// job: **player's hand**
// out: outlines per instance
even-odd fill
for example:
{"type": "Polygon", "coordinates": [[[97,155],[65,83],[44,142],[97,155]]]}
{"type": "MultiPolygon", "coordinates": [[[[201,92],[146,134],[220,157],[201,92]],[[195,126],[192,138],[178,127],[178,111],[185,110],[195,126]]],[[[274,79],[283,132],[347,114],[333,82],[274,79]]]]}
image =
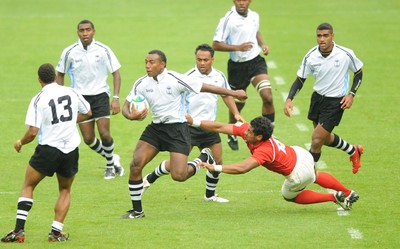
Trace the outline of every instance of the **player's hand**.
{"type": "Polygon", "coordinates": [[[215,168],[214,169],[214,165],[209,164],[205,162],[199,162],[201,163],[197,164],[198,167],[207,168],[210,172],[214,172],[215,168]]]}
{"type": "Polygon", "coordinates": [[[253,43],[251,42],[244,42],[246,43],[241,43],[243,44],[239,45],[239,51],[242,51],[243,52],[251,50],[253,46],[253,43]]]}
{"type": "Polygon", "coordinates": [[[268,55],[270,50],[268,46],[264,44],[264,45],[261,46],[262,52],[264,55],[268,55]]]}
{"type": "Polygon", "coordinates": [[[341,105],[341,109],[345,110],[346,109],[350,109],[352,105],[354,96],[350,94],[349,94],[345,96],[344,96],[341,101],[340,103],[341,105]]]}
{"type": "Polygon", "coordinates": [[[235,92],[233,97],[234,97],[240,100],[246,100],[248,98],[246,92],[243,90],[234,90],[234,92],[235,92]]]}
{"type": "Polygon", "coordinates": [[[113,99],[110,106],[110,110],[112,115],[115,115],[119,113],[120,111],[120,106],[119,99],[113,99]]]}
{"type": "Polygon", "coordinates": [[[142,120],[146,118],[148,114],[148,109],[146,108],[141,111],[138,111],[135,109],[133,107],[129,115],[131,120],[142,120]]]}
{"type": "Polygon", "coordinates": [[[193,119],[191,115],[187,113],[186,112],[185,117],[189,125],[192,125],[193,123],[193,119]]]}
{"type": "Polygon", "coordinates": [[[21,152],[22,145],[21,140],[17,140],[15,144],[14,145],[15,150],[19,153],[21,152]]]}
{"type": "Polygon", "coordinates": [[[241,122],[244,123],[245,123],[245,121],[243,117],[242,118],[240,114],[235,114],[234,116],[236,120],[241,122]]]}
{"type": "Polygon", "coordinates": [[[291,117],[293,110],[293,104],[291,99],[287,99],[285,103],[284,111],[283,109],[285,115],[289,117],[291,117]]]}

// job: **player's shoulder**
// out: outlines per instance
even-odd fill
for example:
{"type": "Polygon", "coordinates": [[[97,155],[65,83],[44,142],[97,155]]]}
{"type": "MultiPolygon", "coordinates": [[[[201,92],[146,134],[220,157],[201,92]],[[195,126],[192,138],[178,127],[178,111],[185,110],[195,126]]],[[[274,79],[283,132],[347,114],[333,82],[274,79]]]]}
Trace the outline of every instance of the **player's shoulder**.
{"type": "Polygon", "coordinates": [[[185,73],[184,74],[184,75],[189,76],[196,76],[196,68],[194,67],[192,68],[185,73]]]}
{"type": "Polygon", "coordinates": [[[234,5],[231,9],[229,9],[221,19],[228,19],[235,15],[236,13],[234,5]]]}
{"type": "Polygon", "coordinates": [[[304,57],[306,58],[314,55],[318,53],[318,45],[315,46],[310,49],[309,49],[304,57]]]}
{"type": "Polygon", "coordinates": [[[185,75],[178,72],[171,70],[169,70],[165,72],[166,77],[171,77],[175,79],[176,80],[182,80],[187,78],[188,76],[185,75]]]}
{"type": "Polygon", "coordinates": [[[352,54],[354,53],[353,50],[347,47],[345,47],[341,45],[335,44],[335,48],[340,52],[350,53],[352,54]]]}
{"type": "Polygon", "coordinates": [[[150,78],[148,75],[144,75],[140,77],[135,81],[134,85],[136,85],[136,86],[143,83],[144,82],[151,80],[151,76],[150,78]]]}
{"type": "Polygon", "coordinates": [[[63,51],[63,53],[70,53],[71,51],[76,49],[79,48],[79,42],[76,42],[66,47],[63,51]]]}
{"type": "Polygon", "coordinates": [[[213,75],[215,75],[221,77],[225,79],[226,78],[225,74],[221,71],[213,67],[212,70],[213,75]]]}
{"type": "Polygon", "coordinates": [[[107,51],[112,51],[111,48],[107,45],[99,41],[95,40],[93,43],[93,46],[97,48],[97,49],[101,49],[107,51]]]}
{"type": "Polygon", "coordinates": [[[259,14],[257,12],[250,9],[248,9],[248,16],[251,17],[255,18],[259,18],[259,14]]]}

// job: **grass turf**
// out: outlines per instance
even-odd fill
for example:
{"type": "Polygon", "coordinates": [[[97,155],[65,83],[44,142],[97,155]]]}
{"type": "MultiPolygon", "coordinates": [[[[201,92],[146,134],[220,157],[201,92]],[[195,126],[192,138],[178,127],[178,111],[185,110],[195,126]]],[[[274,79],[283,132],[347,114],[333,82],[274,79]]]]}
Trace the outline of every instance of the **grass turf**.
{"type": "MultiPolygon", "coordinates": [[[[398,170],[398,109],[400,97],[397,84],[399,62],[396,53],[400,38],[396,33],[400,24],[398,1],[296,1],[292,0],[272,1],[254,0],[251,7],[261,15],[261,31],[272,52],[266,59],[272,65],[273,61],[278,67],[269,69],[272,83],[276,110],[276,136],[288,144],[304,145],[310,142],[311,124],[306,118],[313,79],[309,78],[294,103],[302,113],[288,120],[283,114],[283,97],[290,87],[302,57],[315,43],[315,27],[324,20],[334,25],[336,43],[352,48],[364,64],[364,80],[351,110],[346,111],[342,123],[334,131],[349,142],[363,144],[365,151],[362,160],[363,166],[357,175],[352,174],[349,159],[343,152],[324,146],[321,160],[329,167],[324,170],[331,173],[348,186],[357,190],[361,197],[347,217],[339,215],[333,203],[303,206],[283,201],[280,192],[283,177],[260,168],[245,175],[223,175],[217,189],[220,195],[231,200],[228,204],[206,203],[202,201],[205,185],[205,171],[184,183],[173,182],[169,177],[160,178],[145,194],[143,202],[147,217],[140,220],[122,220],[117,218],[131,207],[127,186],[127,176],[109,181],[102,180],[104,161],[84,145],[80,146],[80,170],[73,187],[71,208],[66,220],[64,230],[70,232],[72,241],[58,246],[67,248],[259,248],[400,248],[398,233],[400,229],[397,221],[400,215],[397,198],[399,177],[398,170]],[[302,132],[297,129],[299,123],[310,129],[302,132]],[[277,85],[277,76],[284,79],[285,84],[277,85]]],[[[63,48],[77,40],[76,25],[82,19],[91,19],[97,27],[96,39],[110,46],[120,60],[122,80],[121,97],[126,96],[135,80],[144,74],[144,57],[149,50],[158,48],[167,53],[169,69],[184,72],[194,66],[194,47],[203,42],[210,43],[218,21],[232,5],[231,1],[161,1],[119,1],[115,2],[81,1],[56,2],[47,0],[29,1],[17,1],[2,0],[0,4],[0,32],[2,36],[0,63],[0,89],[4,96],[0,100],[2,114],[0,148],[1,159],[0,190],[0,232],[5,234],[14,227],[16,203],[24,176],[25,168],[37,141],[23,147],[21,155],[14,152],[12,144],[25,133],[24,119],[27,107],[32,96],[40,90],[36,73],[39,65],[46,62],[56,64],[63,48]]],[[[51,248],[46,239],[53,217],[53,209],[57,194],[57,186],[53,177],[43,181],[35,190],[34,203],[26,225],[26,246],[33,248],[51,248]]],[[[118,115],[112,117],[112,134],[116,142],[116,153],[120,154],[126,171],[136,142],[149,119],[139,122],[131,122],[118,115]]],[[[260,114],[260,101],[253,89],[249,88],[249,101],[241,114],[248,120],[260,114]]],[[[250,154],[241,141],[239,153],[230,151],[224,140],[224,162],[229,163],[242,160],[250,154]]],[[[215,67],[225,72],[227,53],[216,52],[215,67]]],[[[146,174],[168,155],[162,152],[145,169],[146,174]]],[[[227,109],[221,105],[218,120],[227,121],[227,109]]],[[[195,157],[199,151],[194,150],[190,157],[195,157]]],[[[315,186],[311,189],[325,191],[315,186]]]]}

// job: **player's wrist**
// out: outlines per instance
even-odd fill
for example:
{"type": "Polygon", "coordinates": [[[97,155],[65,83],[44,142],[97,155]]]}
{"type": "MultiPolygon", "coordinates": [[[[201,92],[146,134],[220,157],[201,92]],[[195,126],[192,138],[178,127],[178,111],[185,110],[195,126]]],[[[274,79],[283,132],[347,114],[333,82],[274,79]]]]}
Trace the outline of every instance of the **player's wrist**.
{"type": "Polygon", "coordinates": [[[114,95],[113,98],[113,100],[119,100],[119,96],[118,95],[114,95]]]}
{"type": "Polygon", "coordinates": [[[196,118],[193,118],[193,121],[191,126],[194,127],[200,127],[201,124],[201,120],[196,118]]]}
{"type": "Polygon", "coordinates": [[[222,165],[214,165],[214,172],[222,172],[222,165]]]}

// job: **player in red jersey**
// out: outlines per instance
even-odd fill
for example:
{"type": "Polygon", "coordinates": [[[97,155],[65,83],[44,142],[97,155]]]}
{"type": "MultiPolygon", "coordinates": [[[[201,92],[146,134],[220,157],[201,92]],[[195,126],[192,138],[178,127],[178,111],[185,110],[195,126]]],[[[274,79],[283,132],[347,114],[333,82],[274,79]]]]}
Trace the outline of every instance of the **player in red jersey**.
{"type": "Polygon", "coordinates": [[[237,124],[225,124],[217,122],[193,119],[187,114],[188,123],[201,128],[207,131],[235,135],[244,139],[252,155],[243,161],[227,165],[213,165],[205,163],[198,164],[204,167],[211,171],[221,172],[229,174],[244,174],[257,167],[262,166],[285,177],[281,192],[285,200],[301,204],[311,204],[331,201],[336,203],[346,210],[350,210],[353,203],[357,201],[359,197],[355,191],[349,189],[331,175],[325,172],[317,172],[314,167],[314,161],[312,155],[306,150],[297,146],[288,146],[277,140],[272,137],[273,127],[272,123],[265,117],[258,117],[254,119],[249,123],[237,124]],[[336,193],[319,193],[305,188],[313,182],[325,188],[337,191],[336,193]]]}

